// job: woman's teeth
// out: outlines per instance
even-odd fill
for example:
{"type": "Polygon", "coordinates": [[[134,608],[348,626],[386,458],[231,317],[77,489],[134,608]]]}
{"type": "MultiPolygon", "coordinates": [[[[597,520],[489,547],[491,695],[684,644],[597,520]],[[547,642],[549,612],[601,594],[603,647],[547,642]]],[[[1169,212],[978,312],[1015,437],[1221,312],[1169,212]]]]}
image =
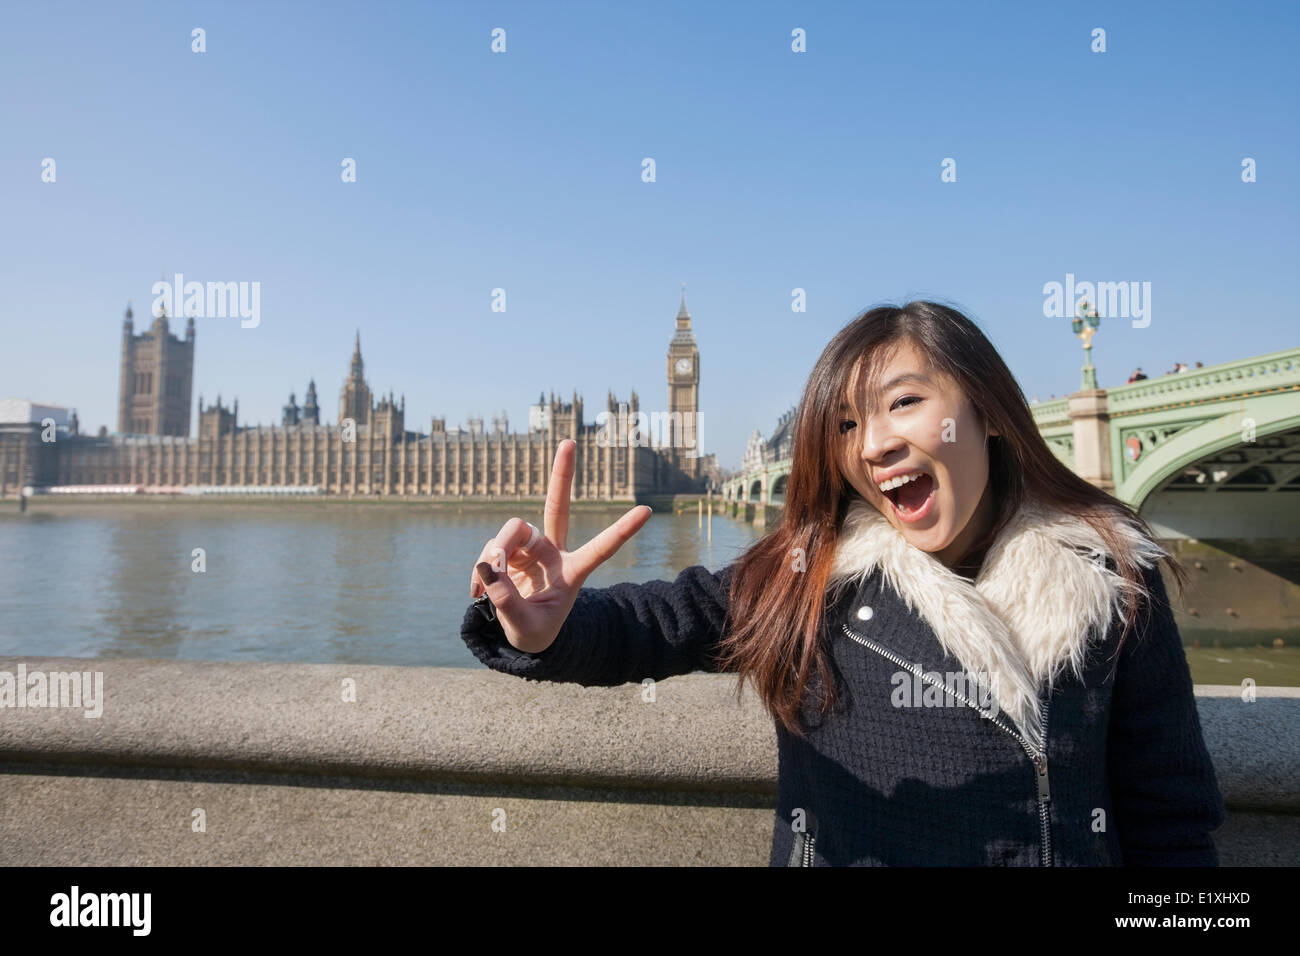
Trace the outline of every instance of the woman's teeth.
{"type": "Polygon", "coordinates": [[[918,471],[910,474],[897,477],[880,483],[878,487],[882,494],[899,487],[911,481],[918,479],[923,473],[918,471]]]}

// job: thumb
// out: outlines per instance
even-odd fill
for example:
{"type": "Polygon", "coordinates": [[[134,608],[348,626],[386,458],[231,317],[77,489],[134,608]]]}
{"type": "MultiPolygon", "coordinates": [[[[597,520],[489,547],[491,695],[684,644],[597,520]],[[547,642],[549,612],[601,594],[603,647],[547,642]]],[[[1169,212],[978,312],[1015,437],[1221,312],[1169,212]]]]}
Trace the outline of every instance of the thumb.
{"type": "Polygon", "coordinates": [[[517,614],[519,607],[524,601],[508,574],[496,571],[489,562],[483,561],[474,566],[476,573],[484,585],[485,592],[491,601],[499,616],[503,614],[508,617],[517,614]]]}

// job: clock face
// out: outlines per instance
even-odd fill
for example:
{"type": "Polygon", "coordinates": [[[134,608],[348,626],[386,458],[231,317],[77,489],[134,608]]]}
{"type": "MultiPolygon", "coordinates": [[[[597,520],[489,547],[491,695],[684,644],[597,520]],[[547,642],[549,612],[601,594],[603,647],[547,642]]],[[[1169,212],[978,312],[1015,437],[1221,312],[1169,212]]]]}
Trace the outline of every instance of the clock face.
{"type": "Polygon", "coordinates": [[[692,361],[688,358],[679,358],[676,362],[674,367],[678,374],[686,374],[690,372],[692,367],[692,361]]]}

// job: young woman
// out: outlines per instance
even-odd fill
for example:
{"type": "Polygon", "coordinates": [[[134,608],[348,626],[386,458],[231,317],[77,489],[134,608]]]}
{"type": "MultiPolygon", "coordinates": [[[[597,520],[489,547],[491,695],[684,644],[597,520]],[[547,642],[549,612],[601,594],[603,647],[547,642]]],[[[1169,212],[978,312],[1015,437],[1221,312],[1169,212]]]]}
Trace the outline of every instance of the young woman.
{"type": "Polygon", "coordinates": [[[943,305],[920,301],[866,311],[836,335],[815,364],[799,406],[785,505],[777,525],[735,562],[717,573],[693,565],[672,581],[581,588],[588,575],[646,523],[649,508],[635,507],[585,546],[567,552],[567,512],[576,446],[560,444],[545,512],[544,534],[514,517],[487,543],[475,568],[461,637],[488,667],[528,678],[606,686],[703,670],[735,673],[753,687],[775,720],[779,751],[779,789],[770,862],[774,865],[1217,865],[1212,832],[1225,817],[1216,776],[1203,741],[1190,675],[1157,562],[1164,557],[1182,589],[1186,575],[1132,509],[1072,473],[1045,445],[1013,375],[971,320],[943,305]]]}

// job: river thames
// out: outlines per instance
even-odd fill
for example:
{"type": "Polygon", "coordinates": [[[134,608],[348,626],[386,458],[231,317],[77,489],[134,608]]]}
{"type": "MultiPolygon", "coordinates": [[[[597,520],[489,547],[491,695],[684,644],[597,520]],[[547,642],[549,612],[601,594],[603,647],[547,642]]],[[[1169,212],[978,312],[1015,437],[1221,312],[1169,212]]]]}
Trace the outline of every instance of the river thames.
{"type": "MultiPolygon", "coordinates": [[[[458,636],[460,624],[469,602],[470,571],[483,546],[513,514],[542,526],[541,503],[495,508],[360,502],[37,502],[23,515],[9,502],[0,512],[0,579],[9,583],[0,594],[0,654],[201,660],[325,662],[480,667],[458,636]],[[194,550],[202,548],[205,571],[194,572],[194,550]]],[[[718,571],[756,540],[752,525],[714,515],[710,543],[694,515],[658,514],[586,581],[589,587],[673,577],[693,563],[718,571]]],[[[572,511],[568,546],[577,547],[625,512],[629,506],[572,511]]]]}
{"type": "MultiPolygon", "coordinates": [[[[291,502],[181,501],[41,502],[38,498],[23,515],[11,501],[0,507],[0,573],[7,585],[0,594],[0,655],[241,661],[347,663],[481,667],[459,639],[459,626],[469,602],[469,571],[485,543],[512,514],[541,525],[541,503],[510,506],[353,502],[337,500],[291,502]],[[205,571],[195,572],[195,549],[201,549],[205,571]]],[[[715,514],[710,542],[693,509],[681,515],[657,511],[641,531],[586,581],[588,587],[671,578],[693,563],[718,571],[758,538],[753,525],[715,514]]],[[[1224,634],[1223,647],[1186,648],[1196,683],[1300,684],[1300,648],[1238,647],[1224,634]]],[[[620,505],[607,509],[576,508],[571,515],[569,547],[583,543],[627,510],[620,505]]]]}

